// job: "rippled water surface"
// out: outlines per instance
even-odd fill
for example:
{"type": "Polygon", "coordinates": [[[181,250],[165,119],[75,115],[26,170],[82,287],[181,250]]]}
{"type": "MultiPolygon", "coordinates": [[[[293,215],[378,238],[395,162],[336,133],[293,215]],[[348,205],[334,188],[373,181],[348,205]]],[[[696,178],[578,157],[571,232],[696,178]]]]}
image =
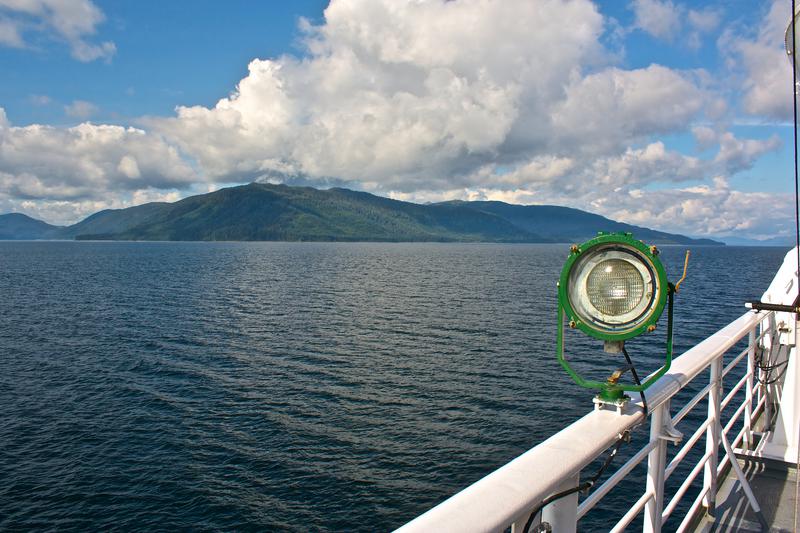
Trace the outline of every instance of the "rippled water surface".
{"type": "MultiPolygon", "coordinates": [[[[555,362],[556,282],[568,245],[5,242],[0,249],[0,529],[223,529],[377,531],[396,527],[525,450],[590,409],[592,393],[576,388],[555,362]]],[[[676,350],[677,354],[744,312],[742,301],[761,295],[787,251],[779,248],[694,248],[689,276],[676,302],[676,350]]],[[[570,348],[586,355],[583,365],[602,365],[596,345],[570,338],[570,348]]],[[[662,254],[672,279],[677,277],[684,249],[667,247],[662,254]]],[[[655,360],[649,346],[637,349],[643,360],[655,360]]]]}

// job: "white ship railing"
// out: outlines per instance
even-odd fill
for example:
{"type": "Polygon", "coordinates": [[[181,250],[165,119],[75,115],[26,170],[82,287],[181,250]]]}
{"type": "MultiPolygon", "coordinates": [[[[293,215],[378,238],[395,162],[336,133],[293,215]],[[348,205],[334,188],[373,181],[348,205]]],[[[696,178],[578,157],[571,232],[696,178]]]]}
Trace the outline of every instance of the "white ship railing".
{"type": "MultiPolygon", "coordinates": [[[[728,467],[741,472],[737,461],[730,462],[734,448],[752,446],[754,439],[754,422],[765,409],[769,420],[772,403],[771,388],[756,378],[755,350],[762,346],[769,350],[776,336],[774,313],[748,312],[675,359],[670,370],[646,392],[649,409],[649,441],[580,503],[577,493],[553,502],[543,510],[542,517],[557,533],[576,531],[578,522],[640,463],[647,459],[646,485],[641,496],[632,492],[630,509],[620,509],[618,523],[609,523],[609,531],[622,531],[643,512],[643,532],[660,532],[664,521],[673,514],[682,499],[694,491],[694,499],[676,531],[686,531],[702,509],[713,512],[718,478],[728,467]],[[705,452],[667,501],[664,484],[693,448],[704,445],[705,452]],[[684,418],[707,397],[706,418],[691,435],[675,438],[684,418]],[[691,382],[707,371],[708,383],[673,415],[673,398],[691,382]],[[728,391],[723,390],[723,378],[729,374],[740,378],[728,391]],[[678,451],[667,461],[667,445],[680,440],[678,451]],[[748,346],[740,352],[728,353],[746,337],[748,346]],[[692,483],[702,473],[703,481],[699,493],[692,483]],[[740,424],[742,429],[732,438],[728,434],[740,424]],[[736,400],[743,396],[743,400],[733,409],[736,400]]],[[[605,409],[593,411],[522,455],[397,530],[403,533],[442,531],[479,532],[505,531],[510,525],[512,533],[521,533],[532,511],[547,497],[578,485],[581,472],[598,458],[628,430],[646,422],[640,403],[630,403],[622,413],[605,409]]]]}

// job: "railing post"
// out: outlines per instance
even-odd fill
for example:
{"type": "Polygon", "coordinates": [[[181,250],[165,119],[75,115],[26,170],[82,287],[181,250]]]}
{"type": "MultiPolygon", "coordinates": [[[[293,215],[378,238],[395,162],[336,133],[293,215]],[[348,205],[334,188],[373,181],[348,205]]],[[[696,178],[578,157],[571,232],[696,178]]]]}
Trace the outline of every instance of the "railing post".
{"type": "MultiPolygon", "coordinates": [[[[540,520],[535,519],[531,526],[531,531],[535,530],[536,524],[547,522],[550,526],[550,531],[557,532],[575,533],[577,529],[577,511],[579,496],[577,492],[575,493],[559,499],[553,502],[542,510],[542,514],[540,520]]],[[[561,484],[555,489],[554,493],[556,493],[574,488],[580,483],[580,475],[578,474],[563,480],[561,484]]],[[[511,524],[511,533],[522,533],[530,515],[530,511],[511,524]]]]}
{"type": "MultiPolygon", "coordinates": [[[[577,520],[578,492],[555,501],[546,507],[542,513],[542,520],[548,522],[551,526],[553,532],[575,533],[577,529],[577,520]]],[[[580,482],[579,474],[565,480],[556,490],[556,492],[570,489],[577,486],[580,482]]]]}
{"type": "Polygon", "coordinates": [[[666,451],[667,441],[662,438],[663,429],[669,418],[670,401],[666,401],[651,414],[650,442],[656,442],[655,446],[648,456],[648,464],[646,490],[655,496],[646,503],[643,528],[643,533],[660,533],[662,524],[662,518],[664,494],[664,488],[666,461],[666,451]]]}
{"type": "Polygon", "coordinates": [[[718,454],[720,443],[721,424],[720,419],[720,407],[722,392],[722,377],[723,359],[720,355],[710,364],[710,380],[711,386],[708,397],[708,417],[709,423],[706,433],[706,453],[710,454],[709,459],[704,466],[704,489],[706,493],[703,503],[709,515],[715,515],[717,484],[718,454]]]}
{"type": "Polygon", "coordinates": [[[755,371],[755,359],[756,331],[755,328],[749,332],[748,343],[747,365],[746,370],[748,376],[746,382],[745,399],[744,428],[744,448],[749,449],[753,446],[752,433],[752,419],[753,391],[755,371]]]}

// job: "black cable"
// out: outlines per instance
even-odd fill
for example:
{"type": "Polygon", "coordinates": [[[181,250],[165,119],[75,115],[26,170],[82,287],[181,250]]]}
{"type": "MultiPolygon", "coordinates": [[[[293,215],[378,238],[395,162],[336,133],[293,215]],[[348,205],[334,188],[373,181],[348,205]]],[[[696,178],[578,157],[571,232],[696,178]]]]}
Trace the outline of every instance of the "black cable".
{"type": "Polygon", "coordinates": [[[765,385],[773,384],[782,378],[785,373],[788,362],[788,358],[781,362],[773,362],[769,360],[774,352],[780,354],[780,349],[778,337],[773,334],[770,339],[769,353],[764,346],[757,346],[754,351],[754,362],[757,369],[761,371],[756,377],[758,382],[765,385]],[[771,379],[770,375],[773,371],[780,368],[784,369],[777,378],[771,379]],[[768,360],[765,362],[765,355],[767,355],[768,360]]]}
{"type": "Polygon", "coordinates": [[[788,364],[788,361],[782,361],[784,362],[773,364],[775,365],[767,366],[759,366],[759,370],[761,370],[767,373],[771,372],[779,368],[781,368],[788,364]]]}
{"type": "Polygon", "coordinates": [[[584,492],[590,490],[612,462],[614,458],[617,454],[622,444],[629,441],[630,431],[626,430],[616,441],[611,451],[601,466],[592,478],[579,484],[577,486],[549,496],[533,509],[523,529],[523,533],[529,533],[532,524],[536,517],[542,510],[545,507],[554,501],[578,492],[584,492]]]}
{"type": "MultiPolygon", "coordinates": [[[[627,363],[630,367],[631,373],[635,383],[637,386],[641,386],[642,384],[631,358],[623,344],[622,348],[622,352],[625,358],[627,363]]],[[[644,391],[639,391],[643,406],[644,415],[645,419],[648,415],[648,407],[644,391]]]]}
{"type": "MultiPolygon", "coordinates": [[[[771,385],[778,382],[783,377],[786,372],[788,363],[788,359],[779,363],[764,364],[764,357],[766,350],[762,347],[758,347],[755,352],[755,365],[763,374],[756,375],[756,378],[759,383],[763,385],[771,385]],[[772,378],[771,373],[777,369],[782,369],[776,377],[772,378]]],[[[773,342],[770,343],[770,354],[772,353],[776,346],[773,338],[773,342]]]]}
{"type": "Polygon", "coordinates": [[[774,378],[769,380],[763,380],[759,379],[759,382],[764,385],[771,385],[777,383],[784,375],[785,374],[788,367],[782,364],[783,368],[779,374],[774,378]]]}

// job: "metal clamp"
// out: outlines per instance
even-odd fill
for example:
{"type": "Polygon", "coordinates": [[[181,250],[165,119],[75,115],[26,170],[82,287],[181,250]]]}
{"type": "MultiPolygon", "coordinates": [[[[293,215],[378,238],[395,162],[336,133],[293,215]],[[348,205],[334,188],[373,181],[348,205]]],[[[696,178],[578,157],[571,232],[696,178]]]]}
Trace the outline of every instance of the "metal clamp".
{"type": "Polygon", "coordinates": [[[678,445],[683,439],[683,433],[675,428],[675,427],[670,416],[665,416],[665,422],[663,423],[661,433],[658,438],[663,440],[672,442],[674,445],[678,445]]]}
{"type": "Polygon", "coordinates": [[[612,400],[608,399],[603,399],[598,395],[593,398],[593,402],[596,410],[600,410],[606,406],[611,406],[616,410],[619,415],[623,414],[624,409],[627,404],[630,400],[630,396],[625,395],[620,398],[612,400]]]}

